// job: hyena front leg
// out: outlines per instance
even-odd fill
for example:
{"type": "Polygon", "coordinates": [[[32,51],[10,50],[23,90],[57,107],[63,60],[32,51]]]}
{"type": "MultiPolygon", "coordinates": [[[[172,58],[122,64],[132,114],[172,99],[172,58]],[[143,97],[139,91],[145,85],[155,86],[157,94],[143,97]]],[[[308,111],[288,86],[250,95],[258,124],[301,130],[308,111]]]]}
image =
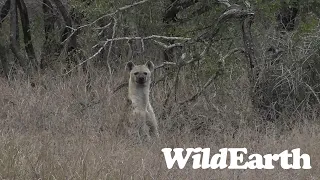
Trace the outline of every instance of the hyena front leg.
{"type": "Polygon", "coordinates": [[[140,128],[139,131],[140,136],[141,140],[146,141],[150,141],[151,139],[149,133],[149,129],[145,121],[144,123],[142,123],[140,128]]]}
{"type": "Polygon", "coordinates": [[[149,131],[151,136],[156,137],[158,138],[159,136],[158,125],[157,120],[153,111],[152,107],[150,105],[148,108],[147,117],[147,121],[146,121],[148,128],[149,126],[149,131]]]}
{"type": "Polygon", "coordinates": [[[133,131],[137,133],[138,134],[134,134],[134,135],[140,142],[146,140],[150,140],[150,137],[148,127],[146,124],[146,113],[145,111],[135,110],[133,114],[132,120],[135,121],[131,123],[135,124],[135,127],[130,129],[133,131]]]}
{"type": "Polygon", "coordinates": [[[157,137],[158,139],[159,135],[158,129],[157,122],[153,121],[149,121],[151,120],[147,121],[148,131],[150,132],[150,136],[157,137]]]}

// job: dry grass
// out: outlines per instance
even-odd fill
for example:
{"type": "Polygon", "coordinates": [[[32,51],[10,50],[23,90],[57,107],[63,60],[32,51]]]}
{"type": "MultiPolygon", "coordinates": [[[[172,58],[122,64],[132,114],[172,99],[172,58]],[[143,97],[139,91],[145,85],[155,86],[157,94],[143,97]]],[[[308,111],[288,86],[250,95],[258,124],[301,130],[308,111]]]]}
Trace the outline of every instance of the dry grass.
{"type": "MultiPolygon", "coordinates": [[[[32,87],[28,81],[18,80],[9,82],[0,79],[0,119],[0,178],[5,179],[146,179],[318,179],[320,175],[320,157],[319,153],[320,143],[320,134],[319,125],[313,122],[317,119],[304,118],[304,124],[298,122],[291,131],[281,132],[273,123],[261,125],[249,114],[248,109],[241,106],[246,101],[245,97],[235,89],[229,91],[225,96],[233,99],[235,94],[239,98],[228,104],[221,104],[231,99],[225,99],[208,95],[204,98],[200,98],[197,103],[189,106],[186,111],[181,111],[177,106],[172,106],[172,112],[160,118],[160,127],[161,137],[158,142],[153,142],[140,145],[114,136],[114,129],[121,114],[121,108],[125,91],[114,94],[110,90],[122,81],[120,77],[117,81],[108,82],[104,75],[97,76],[93,82],[92,94],[85,91],[85,78],[76,75],[67,79],[57,78],[48,74],[35,80],[36,86],[32,87]],[[183,170],[167,170],[161,149],[167,147],[210,147],[212,153],[221,148],[242,147],[248,148],[249,153],[279,153],[287,149],[300,148],[311,156],[312,170],[283,170],[279,168],[272,170],[192,170],[190,164],[183,170]],[[103,127],[103,131],[99,130],[103,127]]],[[[165,87],[158,86],[153,91],[153,102],[158,115],[166,112],[161,106],[164,99],[165,87]]],[[[191,93],[187,91],[186,85],[182,85],[184,90],[180,96],[184,96],[191,93]]]]}

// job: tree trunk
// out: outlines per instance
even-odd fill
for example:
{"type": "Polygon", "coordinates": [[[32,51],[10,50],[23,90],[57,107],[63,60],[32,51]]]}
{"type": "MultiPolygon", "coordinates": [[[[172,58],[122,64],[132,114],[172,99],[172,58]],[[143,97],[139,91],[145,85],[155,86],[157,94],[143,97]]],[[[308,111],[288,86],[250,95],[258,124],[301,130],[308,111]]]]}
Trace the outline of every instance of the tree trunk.
{"type": "Polygon", "coordinates": [[[258,65],[255,55],[254,48],[254,46],[251,33],[251,26],[253,22],[253,16],[249,16],[243,20],[242,26],[243,38],[245,50],[245,54],[249,62],[250,73],[251,83],[257,82],[256,81],[258,77],[257,71],[258,65]]]}
{"type": "Polygon", "coordinates": [[[37,62],[34,49],[31,36],[31,32],[29,18],[26,5],[25,4],[24,0],[17,0],[17,4],[20,12],[20,15],[22,26],[24,37],[25,49],[27,53],[29,60],[32,63],[31,67],[35,69],[36,71],[38,68],[38,62],[37,62]]]}
{"type": "MultiPolygon", "coordinates": [[[[6,47],[5,47],[0,44],[0,58],[3,70],[4,73],[7,78],[8,78],[9,74],[9,71],[8,62],[6,58],[6,47]]],[[[8,14],[10,10],[10,0],[6,0],[5,3],[1,9],[0,14],[0,27],[1,29],[1,25],[5,18],[8,14]]]]}
{"type": "Polygon", "coordinates": [[[51,0],[43,0],[42,8],[43,10],[44,17],[44,21],[45,39],[45,43],[49,43],[47,42],[50,41],[50,34],[53,32],[54,28],[54,22],[53,7],[50,1],[51,0]]]}
{"type": "Polygon", "coordinates": [[[11,30],[10,35],[10,47],[13,53],[18,60],[18,61],[20,65],[27,74],[29,74],[28,62],[27,62],[25,58],[21,53],[18,47],[17,33],[18,29],[17,23],[17,10],[16,12],[17,7],[16,0],[11,0],[11,7],[10,26],[11,30]]]}
{"type": "Polygon", "coordinates": [[[251,33],[251,26],[253,22],[253,15],[250,15],[243,20],[242,25],[242,29],[243,39],[245,50],[245,55],[248,60],[249,64],[249,72],[248,74],[251,88],[250,93],[250,95],[253,106],[259,110],[262,107],[260,99],[261,99],[260,95],[261,96],[259,84],[259,74],[260,72],[257,60],[255,56],[254,47],[253,41],[251,33]]]}
{"type": "Polygon", "coordinates": [[[18,13],[17,0],[15,2],[15,7],[16,17],[15,15],[16,21],[16,29],[15,27],[16,31],[16,41],[17,39],[16,43],[18,50],[20,47],[20,40],[19,42],[20,37],[19,24],[19,19],[18,18],[19,14],[18,13]]]}
{"type": "Polygon", "coordinates": [[[66,24],[66,26],[63,33],[61,40],[62,42],[66,40],[67,38],[71,38],[69,39],[68,48],[68,52],[69,52],[76,48],[77,41],[76,40],[76,34],[75,32],[72,36],[72,31],[70,27],[72,27],[72,20],[66,8],[62,3],[60,0],[53,0],[53,1],[56,5],[64,20],[66,24]]]}
{"type": "Polygon", "coordinates": [[[67,70],[71,69],[72,64],[75,63],[76,63],[76,55],[75,51],[77,47],[77,36],[78,32],[72,32],[71,26],[72,28],[72,20],[68,12],[66,7],[62,4],[61,0],[53,0],[62,16],[65,22],[66,26],[64,30],[61,38],[61,42],[67,41],[67,49],[68,57],[66,58],[67,64],[67,70]]]}
{"type": "Polygon", "coordinates": [[[5,74],[6,78],[10,77],[9,76],[9,72],[8,63],[6,57],[6,47],[5,47],[1,45],[0,46],[0,58],[4,74],[5,74]]]}
{"type": "Polygon", "coordinates": [[[43,51],[41,55],[40,65],[40,69],[45,69],[48,65],[48,58],[46,58],[52,54],[50,53],[56,52],[56,42],[54,36],[53,38],[54,32],[54,28],[55,18],[53,13],[54,13],[52,4],[51,4],[50,0],[43,0],[42,9],[43,9],[44,19],[44,25],[45,39],[43,47],[43,51]]]}
{"type": "Polygon", "coordinates": [[[8,14],[10,10],[10,0],[6,0],[6,1],[2,8],[1,7],[0,16],[0,28],[1,26],[1,25],[4,20],[4,19],[8,14]]]}

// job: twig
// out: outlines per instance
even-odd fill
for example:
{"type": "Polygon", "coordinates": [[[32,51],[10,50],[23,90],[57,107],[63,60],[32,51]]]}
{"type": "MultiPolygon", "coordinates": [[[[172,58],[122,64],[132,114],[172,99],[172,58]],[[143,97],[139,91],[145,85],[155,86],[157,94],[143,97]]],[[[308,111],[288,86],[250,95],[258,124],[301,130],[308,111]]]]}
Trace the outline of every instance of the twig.
{"type": "Polygon", "coordinates": [[[221,74],[217,73],[214,73],[216,74],[212,75],[201,89],[201,90],[196,93],[190,98],[184,101],[180,102],[179,101],[179,105],[182,105],[189,102],[196,100],[206,89],[215,79],[216,81],[216,78],[221,74]]]}
{"type": "Polygon", "coordinates": [[[222,57],[220,61],[222,61],[223,65],[225,64],[225,59],[233,54],[237,52],[245,53],[245,49],[243,48],[235,48],[231,50],[226,54],[226,55],[222,57]]]}
{"type": "Polygon", "coordinates": [[[223,4],[227,6],[228,9],[231,5],[228,0],[218,0],[218,4],[219,3],[223,4]]]}
{"type": "Polygon", "coordinates": [[[116,87],[113,91],[113,93],[115,93],[124,87],[127,87],[128,86],[128,82],[124,82],[126,83],[123,83],[116,87]]]}
{"type": "Polygon", "coordinates": [[[78,64],[62,75],[68,75],[70,73],[79,66],[83,65],[83,64],[92,59],[96,56],[101,53],[101,52],[107,44],[109,42],[105,42],[105,44],[93,55],[87,59],[78,64]]]}
{"type": "Polygon", "coordinates": [[[183,66],[178,66],[176,73],[175,79],[174,90],[174,100],[176,103],[177,99],[177,93],[178,89],[179,77],[180,71],[182,67],[183,66]]]}
{"type": "Polygon", "coordinates": [[[102,27],[93,28],[96,30],[103,30],[109,27],[112,23],[111,21],[110,23],[109,23],[106,25],[102,27]]]}
{"type": "Polygon", "coordinates": [[[143,1],[136,2],[132,4],[124,6],[119,8],[113,12],[106,14],[102,16],[90,23],[86,25],[81,26],[77,29],[85,27],[90,26],[96,23],[100,20],[106,17],[109,17],[114,15],[118,13],[119,12],[123,11],[136,6],[143,4],[151,0],[141,0],[143,1]]]}
{"type": "Polygon", "coordinates": [[[201,60],[207,51],[208,47],[206,47],[202,53],[198,56],[194,56],[191,60],[187,61],[183,61],[177,64],[178,63],[170,62],[164,62],[160,65],[155,67],[154,69],[156,70],[157,69],[162,68],[168,65],[177,66],[180,68],[184,66],[194,62],[197,61],[201,60]]]}
{"type": "Polygon", "coordinates": [[[172,62],[163,62],[161,65],[157,66],[154,68],[155,70],[163,67],[167,65],[176,65],[176,63],[172,62]]]}
{"type": "Polygon", "coordinates": [[[315,97],[318,103],[320,104],[320,100],[318,96],[311,86],[309,84],[305,83],[305,84],[310,90],[315,97]]]}
{"type": "Polygon", "coordinates": [[[215,74],[211,76],[201,89],[190,98],[181,102],[179,102],[179,105],[182,105],[189,102],[196,100],[199,96],[203,94],[203,93],[209,85],[211,85],[214,81],[215,80],[222,74],[224,70],[223,68],[225,59],[230,56],[236,52],[240,51],[240,52],[244,53],[244,49],[242,48],[237,48],[230,50],[228,53],[219,60],[219,69],[215,74]]]}
{"type": "Polygon", "coordinates": [[[170,49],[176,47],[183,47],[183,44],[181,43],[177,43],[169,45],[166,45],[166,44],[156,40],[153,40],[155,43],[161,46],[165,49],[170,49]]]}
{"type": "Polygon", "coordinates": [[[102,34],[105,30],[107,28],[113,23],[111,22],[106,25],[102,27],[96,28],[94,29],[98,30],[102,30],[98,33],[99,36],[102,35],[102,34]]]}
{"type": "Polygon", "coordinates": [[[141,37],[135,37],[137,36],[131,37],[123,37],[108,39],[105,41],[100,41],[100,43],[103,43],[107,41],[108,42],[113,41],[130,40],[141,40],[158,39],[175,40],[190,41],[191,39],[192,38],[182,37],[172,37],[168,36],[154,35],[149,35],[151,36],[141,37]]]}
{"type": "MultiPolygon", "coordinates": [[[[110,76],[112,75],[112,71],[109,61],[112,48],[113,42],[114,41],[111,41],[109,45],[109,48],[107,56],[107,61],[106,59],[108,69],[109,71],[110,76]]],[[[112,39],[116,36],[115,35],[117,26],[117,19],[114,17],[113,16],[114,22],[113,28],[112,39]]]]}

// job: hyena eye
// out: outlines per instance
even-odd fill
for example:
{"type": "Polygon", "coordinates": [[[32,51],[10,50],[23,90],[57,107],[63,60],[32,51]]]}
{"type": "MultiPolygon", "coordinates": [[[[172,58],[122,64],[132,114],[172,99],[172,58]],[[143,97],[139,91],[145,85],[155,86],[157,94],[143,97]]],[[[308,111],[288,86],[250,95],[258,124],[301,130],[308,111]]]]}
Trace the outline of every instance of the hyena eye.
{"type": "Polygon", "coordinates": [[[147,72],[145,72],[142,74],[147,75],[147,72]]]}
{"type": "Polygon", "coordinates": [[[139,72],[135,72],[134,75],[137,75],[138,73],[139,72]]]}

